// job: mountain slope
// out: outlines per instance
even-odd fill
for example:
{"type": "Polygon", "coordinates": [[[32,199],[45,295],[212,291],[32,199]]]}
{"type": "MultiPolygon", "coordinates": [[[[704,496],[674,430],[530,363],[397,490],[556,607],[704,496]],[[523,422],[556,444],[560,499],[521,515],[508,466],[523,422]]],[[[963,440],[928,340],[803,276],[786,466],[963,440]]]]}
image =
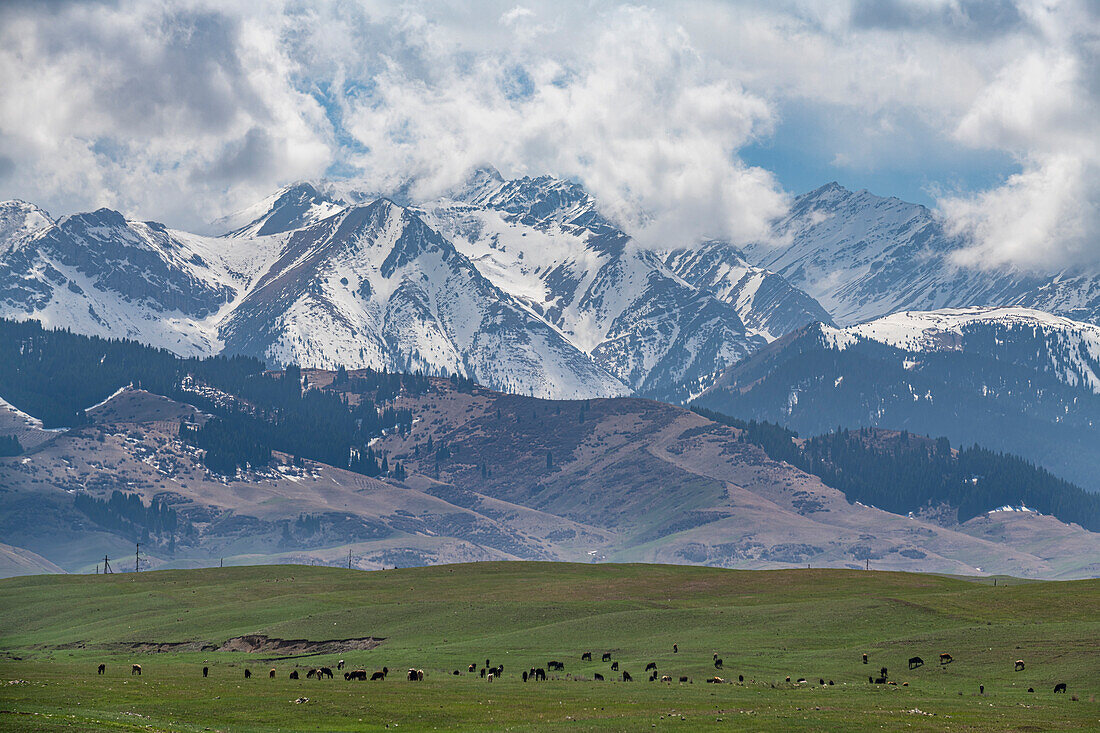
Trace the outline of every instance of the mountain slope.
{"type": "Polygon", "coordinates": [[[644,249],[599,213],[596,202],[578,184],[546,177],[503,180],[495,170],[480,170],[465,186],[450,197],[424,206],[425,218],[455,243],[497,286],[515,296],[639,394],[672,400],[684,399],[713,373],[740,359],[786,328],[829,316],[808,297],[785,284],[780,277],[743,265],[746,282],[724,288],[686,278],[654,252],[644,249]]]}
{"type": "Polygon", "coordinates": [[[1088,322],[1100,323],[1100,270],[1079,267],[1050,275],[1001,268],[981,269],[956,266],[951,254],[967,245],[965,240],[948,236],[941,221],[927,208],[863,191],[851,192],[834,182],[798,197],[789,213],[776,224],[776,237],[789,243],[777,248],[758,243],[743,247],[750,262],[783,275],[790,283],[815,297],[841,326],[874,319],[899,310],[932,310],[947,307],[984,306],[1020,306],[1040,309],[1088,322]]]}
{"type": "Polygon", "coordinates": [[[815,325],[779,340],[729,370],[696,403],[735,416],[779,422],[803,433],[819,433],[838,427],[884,427],[947,437],[957,444],[980,443],[986,447],[1016,453],[1088,489],[1098,490],[1094,471],[1100,456],[1100,327],[1023,309],[970,309],[898,314],[844,329],[815,325]]]}
{"type": "Polygon", "coordinates": [[[574,397],[625,393],[627,388],[559,334],[496,287],[444,239],[410,211],[381,198],[370,205],[352,207],[290,234],[284,252],[223,322],[220,331],[227,352],[254,355],[273,363],[296,363],[333,368],[339,365],[467,375],[500,389],[529,391],[538,395],[574,397]]]}

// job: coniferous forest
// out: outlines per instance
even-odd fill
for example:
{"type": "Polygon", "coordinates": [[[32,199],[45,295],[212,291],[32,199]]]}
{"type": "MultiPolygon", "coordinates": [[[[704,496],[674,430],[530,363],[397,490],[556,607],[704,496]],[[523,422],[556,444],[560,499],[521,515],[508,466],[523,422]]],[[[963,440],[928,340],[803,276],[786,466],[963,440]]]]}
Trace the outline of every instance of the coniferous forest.
{"type": "Polygon", "coordinates": [[[802,440],[794,432],[773,423],[741,420],[702,408],[692,408],[701,416],[742,430],[743,439],[761,447],[772,459],[785,461],[821,478],[824,483],[843,492],[850,503],[856,501],[895,513],[904,514],[943,504],[956,508],[960,523],[1000,506],[1024,506],[1095,531],[1100,531],[1100,495],[1092,494],[1016,456],[995,452],[976,446],[954,450],[946,438],[931,439],[900,432],[869,428],[836,431],[802,440]]]}
{"type": "Polygon", "coordinates": [[[35,322],[17,323],[0,319],[0,393],[16,407],[43,420],[45,427],[78,426],[89,422],[83,410],[128,385],[190,404],[214,416],[201,425],[181,424],[180,438],[206,451],[204,461],[210,470],[231,475],[238,467],[266,465],[273,450],[374,476],[381,475],[384,458],[370,448],[370,440],[385,431],[411,425],[412,415],[408,410],[396,410],[384,404],[403,389],[421,393],[431,386],[426,376],[368,372],[350,379],[343,371],[343,383],[324,390],[307,388],[299,368],[291,365],[282,374],[266,372],[262,361],[246,357],[181,358],[165,351],[131,341],[82,336],[65,331],[47,331],[35,322]],[[347,393],[355,394],[354,404],[347,393]]]}

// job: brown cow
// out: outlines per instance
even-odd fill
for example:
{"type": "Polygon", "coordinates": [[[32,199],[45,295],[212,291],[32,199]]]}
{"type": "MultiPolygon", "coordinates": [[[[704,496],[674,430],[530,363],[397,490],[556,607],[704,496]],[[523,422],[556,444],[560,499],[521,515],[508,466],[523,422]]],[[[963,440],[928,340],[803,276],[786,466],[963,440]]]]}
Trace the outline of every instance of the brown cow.
{"type": "Polygon", "coordinates": [[[388,673],[388,668],[383,668],[383,670],[372,673],[370,680],[373,681],[384,681],[386,676],[388,673]]]}
{"type": "Polygon", "coordinates": [[[142,669],[140,664],[133,664],[132,667],[131,674],[135,676],[135,674],[140,676],[142,673],[142,669]]]}
{"type": "Polygon", "coordinates": [[[941,653],[939,656],[940,664],[945,665],[953,662],[953,657],[948,653],[941,653]]]}

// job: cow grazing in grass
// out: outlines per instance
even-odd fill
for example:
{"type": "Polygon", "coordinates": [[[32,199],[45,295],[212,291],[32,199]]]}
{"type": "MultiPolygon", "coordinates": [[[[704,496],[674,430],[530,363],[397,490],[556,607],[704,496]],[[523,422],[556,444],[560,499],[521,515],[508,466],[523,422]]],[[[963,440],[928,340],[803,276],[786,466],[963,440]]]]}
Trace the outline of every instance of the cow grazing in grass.
{"type": "Polygon", "coordinates": [[[384,681],[388,673],[388,667],[383,667],[382,670],[373,673],[370,678],[371,681],[384,681]]]}
{"type": "Polygon", "coordinates": [[[276,670],[273,668],[269,670],[269,678],[273,680],[276,676],[276,670]]]}
{"type": "Polygon", "coordinates": [[[743,683],[744,682],[744,678],[743,675],[739,674],[738,677],[738,681],[739,683],[743,683]]]}
{"type": "Polygon", "coordinates": [[[584,661],[592,661],[592,653],[590,651],[582,653],[581,660],[584,661]]]}
{"type": "Polygon", "coordinates": [[[289,679],[294,680],[298,680],[299,678],[299,674],[297,670],[293,670],[289,675],[289,679]]]}
{"type": "Polygon", "coordinates": [[[545,681],[547,677],[546,669],[541,668],[536,668],[534,675],[536,681],[545,681]]]}
{"type": "Polygon", "coordinates": [[[423,677],[424,675],[423,670],[415,669],[410,668],[407,673],[407,677],[408,681],[423,681],[423,677]]]}
{"type": "Polygon", "coordinates": [[[1015,660],[1015,667],[1014,671],[1018,672],[1025,670],[1025,664],[1024,660],[1015,660]]]}
{"type": "Polygon", "coordinates": [[[490,660],[488,657],[485,661],[485,667],[487,667],[487,669],[490,665],[490,660]]]}
{"type": "Polygon", "coordinates": [[[622,673],[622,682],[632,682],[633,679],[629,672],[624,670],[622,673]]]}
{"type": "Polygon", "coordinates": [[[724,680],[719,677],[716,676],[706,679],[706,683],[710,683],[719,684],[724,683],[724,680]]]}
{"type": "Polygon", "coordinates": [[[887,681],[886,678],[880,677],[881,678],[876,678],[874,681],[875,684],[886,684],[887,681]]]}
{"type": "Polygon", "coordinates": [[[475,672],[477,669],[477,665],[475,664],[470,664],[468,667],[468,672],[471,673],[475,672]]]}
{"type": "Polygon", "coordinates": [[[136,674],[140,676],[142,674],[142,670],[141,665],[137,664],[133,664],[131,671],[132,676],[136,674]]]}
{"type": "Polygon", "coordinates": [[[618,661],[616,661],[612,663],[611,668],[612,671],[618,671],[619,669],[619,665],[618,661]]]}
{"type": "Polygon", "coordinates": [[[337,664],[337,670],[343,670],[345,665],[345,661],[342,659],[340,659],[337,664]]]}
{"type": "Polygon", "coordinates": [[[102,675],[105,673],[105,664],[100,663],[98,666],[97,674],[102,675]]]}
{"type": "Polygon", "coordinates": [[[1067,683],[1058,683],[1054,688],[1054,693],[1067,693],[1067,683]]]}
{"type": "Polygon", "coordinates": [[[655,662],[651,662],[646,665],[645,671],[647,672],[658,669],[657,668],[657,666],[655,662]]]}
{"type": "Polygon", "coordinates": [[[689,682],[689,678],[686,676],[680,676],[679,678],[679,682],[681,683],[685,683],[689,682]]]}
{"type": "MultiPolygon", "coordinates": [[[[827,684],[829,685],[827,686],[833,686],[834,684],[833,680],[829,679],[827,684]]],[[[907,686],[907,683],[906,684],[907,686]]]]}
{"type": "Polygon", "coordinates": [[[547,662],[547,669],[550,671],[564,671],[564,663],[558,661],[552,660],[547,662]]]}
{"type": "Polygon", "coordinates": [[[657,680],[658,676],[656,671],[654,671],[649,678],[649,681],[652,682],[657,680]]]}
{"type": "Polygon", "coordinates": [[[723,667],[723,661],[721,658],[715,657],[714,662],[713,661],[715,669],[722,669],[723,667]]]}
{"type": "Polygon", "coordinates": [[[922,658],[918,656],[915,656],[908,659],[908,668],[911,670],[923,666],[924,662],[922,658]]]}
{"type": "Polygon", "coordinates": [[[245,679],[250,679],[251,677],[251,673],[249,669],[245,669],[244,671],[244,675],[245,679]]]}
{"type": "Polygon", "coordinates": [[[523,671],[522,674],[522,679],[525,684],[528,680],[528,676],[529,677],[528,671],[523,671]]]}
{"type": "Polygon", "coordinates": [[[594,676],[594,680],[597,681],[604,681],[604,679],[603,675],[599,673],[595,673],[594,676]]]}
{"type": "Polygon", "coordinates": [[[600,661],[606,662],[611,661],[611,656],[612,656],[610,652],[605,652],[602,656],[602,660],[600,661]]]}
{"type": "Polygon", "coordinates": [[[819,685],[824,686],[827,684],[823,678],[819,678],[819,685]]]}
{"type": "Polygon", "coordinates": [[[204,666],[202,669],[202,676],[207,679],[209,671],[208,667],[204,666]]]}
{"type": "Polygon", "coordinates": [[[330,679],[334,678],[333,677],[333,672],[331,668],[325,667],[321,667],[319,671],[318,679],[321,679],[326,676],[330,679]]]}
{"type": "Polygon", "coordinates": [[[481,678],[485,678],[488,671],[488,669],[483,667],[480,671],[480,676],[481,678]]]}
{"type": "Polygon", "coordinates": [[[306,674],[307,679],[311,679],[315,677],[319,677],[319,671],[315,668],[311,668],[313,669],[308,670],[306,674]]]}
{"type": "Polygon", "coordinates": [[[669,675],[665,675],[661,676],[660,681],[664,682],[671,683],[672,679],[673,678],[669,675]]]}
{"type": "Polygon", "coordinates": [[[365,681],[368,679],[366,670],[360,669],[348,672],[345,672],[344,676],[347,681],[355,680],[360,681],[365,681]]]}
{"type": "Polygon", "coordinates": [[[674,643],[673,646],[673,651],[674,653],[678,653],[678,645],[674,643]]]}
{"type": "Polygon", "coordinates": [[[864,664],[868,664],[868,656],[865,652],[862,655],[862,663],[864,664]]]}
{"type": "Polygon", "coordinates": [[[941,653],[939,656],[940,664],[945,665],[953,662],[953,658],[951,654],[947,653],[941,653]]]}
{"type": "Polygon", "coordinates": [[[494,679],[494,675],[491,673],[490,672],[487,676],[487,681],[491,683],[494,679]]]}

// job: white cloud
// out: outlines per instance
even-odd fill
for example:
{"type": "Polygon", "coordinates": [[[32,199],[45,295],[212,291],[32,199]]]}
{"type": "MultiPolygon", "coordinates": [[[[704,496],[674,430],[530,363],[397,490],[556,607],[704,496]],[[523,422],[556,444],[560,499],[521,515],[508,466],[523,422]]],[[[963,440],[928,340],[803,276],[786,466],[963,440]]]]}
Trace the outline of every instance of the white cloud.
{"type": "Polygon", "coordinates": [[[485,0],[475,4],[333,0],[260,5],[246,2],[120,0],[115,3],[4,3],[0,14],[0,197],[28,197],[60,213],[101,205],[187,227],[239,208],[289,181],[358,169],[365,186],[385,191],[414,179],[418,193],[428,196],[456,183],[473,165],[493,164],[509,175],[548,173],[582,180],[608,211],[651,242],[719,235],[736,240],[760,237],[787,199],[770,172],[744,164],[739,151],[770,134],[785,108],[845,121],[818,138],[821,159],[848,170],[869,171],[894,158],[919,162],[924,150],[963,147],[1006,152],[1020,162],[1020,173],[984,191],[958,191],[940,199],[953,230],[973,236],[974,246],[960,254],[960,263],[1047,266],[1096,260],[1100,164],[1095,128],[1100,90],[1099,14],[1090,0],[764,0],[667,2],[655,8],[574,0],[485,0]]]}

